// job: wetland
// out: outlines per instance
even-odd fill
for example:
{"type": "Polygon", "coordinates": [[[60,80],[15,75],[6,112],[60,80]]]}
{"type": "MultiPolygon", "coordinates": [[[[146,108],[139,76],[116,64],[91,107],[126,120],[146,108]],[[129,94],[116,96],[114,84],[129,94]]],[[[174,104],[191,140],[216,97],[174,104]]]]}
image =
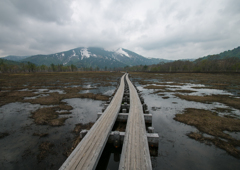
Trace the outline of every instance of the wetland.
{"type": "MultiPolygon", "coordinates": [[[[42,73],[20,74],[0,74],[0,119],[1,123],[0,128],[0,163],[2,168],[7,169],[58,169],[80,141],[79,132],[83,129],[90,129],[97,118],[97,113],[102,111],[104,102],[113,94],[117,85],[117,81],[123,73],[111,72],[70,72],[68,73],[42,73]]],[[[141,92],[143,98],[153,116],[153,126],[160,137],[157,155],[151,157],[153,169],[196,169],[238,169],[240,165],[239,157],[240,153],[240,74],[234,74],[177,73],[167,74],[153,73],[130,73],[131,80],[141,92]]],[[[106,165],[99,164],[98,168],[113,169],[118,168],[120,151],[109,146],[104,153],[108,157],[106,165]]],[[[117,123],[113,128],[123,131],[125,126],[117,123]]]]}

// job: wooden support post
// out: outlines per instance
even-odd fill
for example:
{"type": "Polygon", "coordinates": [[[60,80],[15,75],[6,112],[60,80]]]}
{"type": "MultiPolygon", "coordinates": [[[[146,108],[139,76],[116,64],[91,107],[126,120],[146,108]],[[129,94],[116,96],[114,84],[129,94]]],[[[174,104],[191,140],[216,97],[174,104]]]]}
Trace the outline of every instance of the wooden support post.
{"type": "MultiPolygon", "coordinates": [[[[122,145],[126,134],[125,132],[113,131],[109,133],[108,143],[114,144],[115,140],[115,139],[119,140],[119,144],[122,145]],[[118,133],[115,133],[116,132],[118,133]]],[[[148,142],[149,144],[149,146],[154,147],[158,147],[159,141],[159,135],[156,133],[146,133],[148,142]]],[[[80,136],[81,134],[85,135],[83,137],[88,133],[88,130],[83,130],[80,132],[80,136]]],[[[82,140],[81,136],[80,137],[82,140]]]]}
{"type": "Polygon", "coordinates": [[[148,127],[148,133],[154,133],[154,128],[152,127],[148,127]]]}
{"type": "Polygon", "coordinates": [[[104,104],[104,108],[105,110],[108,106],[108,104],[104,104]]]}
{"type": "Polygon", "coordinates": [[[86,130],[82,130],[80,133],[80,139],[83,139],[85,135],[86,135],[88,131],[86,130]]]}
{"type": "Polygon", "coordinates": [[[121,143],[120,138],[120,132],[119,131],[115,131],[114,134],[114,138],[113,136],[114,140],[113,144],[115,148],[116,148],[120,147],[121,143]]]}

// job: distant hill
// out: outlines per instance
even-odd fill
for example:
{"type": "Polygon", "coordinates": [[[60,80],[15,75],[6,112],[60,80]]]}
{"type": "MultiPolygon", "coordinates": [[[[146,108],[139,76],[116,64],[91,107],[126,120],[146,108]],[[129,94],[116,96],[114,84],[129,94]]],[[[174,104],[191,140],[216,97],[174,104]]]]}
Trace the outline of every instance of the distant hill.
{"type": "Polygon", "coordinates": [[[210,55],[200,58],[194,61],[196,61],[196,62],[207,59],[208,60],[217,60],[230,58],[235,57],[240,59],[240,46],[231,50],[225,51],[221,53],[212,55],[210,55]]]}
{"type": "Polygon", "coordinates": [[[0,64],[14,65],[18,65],[21,63],[14,61],[9,60],[2,58],[0,58],[0,64]]]}
{"type": "Polygon", "coordinates": [[[91,67],[95,68],[96,67],[102,68],[109,67],[107,68],[120,67],[140,65],[146,65],[157,64],[161,62],[170,62],[170,60],[159,59],[153,58],[150,59],[142,56],[138,54],[126,49],[120,48],[114,51],[104,50],[106,49],[95,47],[89,47],[87,48],[81,47],[73,49],[67,51],[46,55],[35,55],[24,59],[19,61],[28,61],[33,63],[37,65],[41,65],[43,64],[48,66],[51,64],[58,64],[69,65],[73,64],[80,68],[81,67],[91,67]]]}
{"type": "Polygon", "coordinates": [[[15,61],[19,61],[24,59],[30,56],[18,56],[10,55],[2,58],[5,59],[15,61]]]}

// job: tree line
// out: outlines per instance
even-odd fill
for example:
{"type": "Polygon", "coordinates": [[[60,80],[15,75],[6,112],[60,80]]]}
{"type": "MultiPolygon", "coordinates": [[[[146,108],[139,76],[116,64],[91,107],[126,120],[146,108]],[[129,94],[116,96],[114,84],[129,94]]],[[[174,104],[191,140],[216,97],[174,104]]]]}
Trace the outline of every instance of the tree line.
{"type": "Polygon", "coordinates": [[[201,60],[201,59],[193,61],[188,61],[178,60],[173,62],[165,63],[161,63],[153,65],[148,66],[146,65],[133,66],[131,67],[127,66],[123,69],[126,71],[133,71],[154,72],[173,73],[190,72],[194,72],[199,73],[203,72],[204,73],[225,72],[240,72],[240,59],[236,57],[232,57],[223,59],[220,59],[212,57],[211,59],[205,59],[201,60]]]}
{"type": "Polygon", "coordinates": [[[186,72],[192,73],[194,72],[199,73],[230,72],[240,72],[240,58],[235,57],[231,57],[220,59],[216,55],[208,58],[202,59],[198,59],[194,61],[179,60],[167,63],[162,63],[146,66],[148,65],[128,66],[121,68],[108,68],[106,65],[104,68],[94,67],[84,67],[78,68],[74,65],[66,65],[60,64],[56,65],[52,64],[50,66],[42,65],[38,66],[30,62],[24,63],[9,63],[9,61],[0,59],[0,72],[3,73],[34,72],[53,72],[86,71],[136,71],[151,72],[174,73],[179,73],[183,72],[188,73],[186,72]]]}
{"type": "Polygon", "coordinates": [[[119,71],[123,69],[124,68],[109,68],[106,66],[102,68],[89,66],[90,67],[82,67],[78,68],[74,65],[73,64],[64,66],[63,64],[56,64],[58,65],[53,64],[49,65],[51,66],[43,65],[38,66],[33,63],[29,62],[24,63],[20,63],[7,60],[0,59],[0,73],[16,73],[23,72],[27,73],[38,72],[67,72],[72,71],[70,72],[79,71],[119,71]]]}
{"type": "Polygon", "coordinates": [[[52,64],[50,66],[44,65],[42,65],[38,66],[30,62],[24,63],[12,64],[8,64],[10,63],[3,61],[5,60],[0,60],[0,72],[3,73],[10,73],[27,72],[29,73],[34,72],[63,72],[76,71],[78,70],[76,66],[72,64],[72,65],[65,66],[61,64],[56,65],[52,64]]]}

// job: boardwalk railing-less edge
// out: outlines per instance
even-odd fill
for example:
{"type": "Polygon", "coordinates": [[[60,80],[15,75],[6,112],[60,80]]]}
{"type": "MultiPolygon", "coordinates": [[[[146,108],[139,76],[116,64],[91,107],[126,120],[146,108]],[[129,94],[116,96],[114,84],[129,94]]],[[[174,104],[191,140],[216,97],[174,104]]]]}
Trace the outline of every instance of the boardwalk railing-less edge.
{"type": "Polygon", "coordinates": [[[90,130],[83,130],[79,133],[82,140],[63,164],[60,168],[60,170],[72,170],[76,169],[83,170],[91,170],[95,169],[107,142],[113,144],[116,148],[123,144],[119,169],[130,170],[141,169],[151,170],[152,168],[150,156],[149,147],[154,148],[158,148],[159,139],[159,135],[154,132],[154,128],[148,125],[148,134],[147,132],[145,123],[152,123],[152,116],[147,109],[147,106],[144,102],[144,98],[138,95],[139,90],[135,87],[129,79],[128,74],[124,74],[121,79],[115,94],[104,106],[103,113],[98,113],[98,119],[90,130]],[[114,125],[116,121],[127,122],[125,132],[112,131],[114,125]],[[122,113],[119,113],[121,109],[122,113]]]}
{"type": "Polygon", "coordinates": [[[97,120],[93,126],[86,135],[63,164],[60,168],[60,170],[68,169],[69,170],[79,169],[80,170],[87,169],[91,170],[96,168],[99,159],[108,139],[110,133],[112,129],[118,115],[120,109],[123,96],[124,92],[124,85],[125,87],[124,80],[125,74],[124,74],[121,79],[120,85],[116,93],[111,102],[104,112],[102,116],[97,120]]]}
{"type": "Polygon", "coordinates": [[[126,79],[129,87],[130,95],[130,106],[129,113],[126,130],[121,157],[119,169],[122,170],[122,169],[131,170],[151,170],[152,168],[150,157],[149,149],[146,130],[144,118],[142,105],[139,97],[137,91],[129,79],[127,74],[126,79]]]}

